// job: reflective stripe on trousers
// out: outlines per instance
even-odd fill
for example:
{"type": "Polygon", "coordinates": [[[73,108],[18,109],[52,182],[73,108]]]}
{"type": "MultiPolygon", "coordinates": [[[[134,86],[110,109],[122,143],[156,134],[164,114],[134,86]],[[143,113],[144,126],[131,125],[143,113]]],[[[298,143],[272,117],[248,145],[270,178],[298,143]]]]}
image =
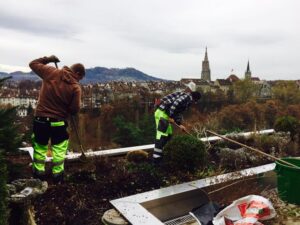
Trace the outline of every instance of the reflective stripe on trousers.
{"type": "Polygon", "coordinates": [[[32,142],[34,150],[33,161],[33,170],[38,173],[41,174],[45,173],[45,163],[46,155],[48,148],[48,142],[51,138],[51,143],[53,160],[52,173],[55,174],[61,174],[64,170],[64,163],[65,157],[67,150],[69,141],[68,138],[68,134],[66,130],[67,125],[64,121],[50,122],[44,121],[40,121],[34,120],[34,126],[32,138],[32,142]]]}
{"type": "Polygon", "coordinates": [[[52,173],[54,174],[58,174],[63,172],[64,170],[64,162],[66,153],[68,146],[69,140],[66,140],[62,142],[61,143],[52,145],[53,158],[53,162],[52,173]]]}
{"type": "Polygon", "coordinates": [[[156,133],[155,147],[154,149],[153,158],[160,158],[163,154],[163,148],[172,135],[173,131],[171,124],[168,122],[169,116],[162,110],[158,108],[155,112],[156,133]],[[165,124],[166,125],[164,130],[161,130],[160,122],[161,123],[162,121],[160,120],[164,120],[165,124]]]}
{"type": "Polygon", "coordinates": [[[40,174],[44,174],[45,172],[45,166],[46,154],[48,149],[48,145],[44,145],[40,144],[35,141],[35,136],[36,135],[32,134],[32,143],[34,151],[33,156],[33,165],[32,163],[33,170],[40,174]]]}

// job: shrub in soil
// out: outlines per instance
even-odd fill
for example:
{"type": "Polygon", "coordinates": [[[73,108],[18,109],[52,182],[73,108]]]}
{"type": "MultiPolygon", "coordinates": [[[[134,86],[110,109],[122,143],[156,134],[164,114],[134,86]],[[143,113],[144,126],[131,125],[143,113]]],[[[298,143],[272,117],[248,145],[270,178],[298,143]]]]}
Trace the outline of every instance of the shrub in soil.
{"type": "Polygon", "coordinates": [[[172,138],[166,145],[163,152],[164,156],[165,163],[172,168],[182,170],[191,171],[195,171],[195,169],[200,168],[205,166],[206,159],[207,157],[207,153],[203,142],[189,135],[179,135],[172,138]]]}
{"type": "Polygon", "coordinates": [[[246,151],[246,149],[242,148],[234,150],[235,149],[225,148],[221,148],[220,151],[219,155],[220,159],[220,166],[221,164],[222,168],[231,169],[240,169],[245,167],[246,164],[247,166],[248,161],[248,157],[246,151]]]}
{"type": "Polygon", "coordinates": [[[255,135],[253,139],[253,145],[261,150],[262,150],[267,153],[272,153],[279,152],[279,148],[278,137],[277,137],[274,135],[255,135]]]}
{"type": "Polygon", "coordinates": [[[136,151],[131,151],[127,153],[126,158],[127,161],[133,163],[139,164],[140,163],[146,162],[148,159],[148,153],[142,150],[134,150],[136,151]]]}
{"type": "Polygon", "coordinates": [[[274,127],[276,131],[290,132],[292,140],[293,138],[294,140],[295,135],[299,133],[300,128],[300,124],[298,120],[294,117],[290,116],[283,116],[278,118],[277,118],[275,122],[275,126],[274,127]]]}

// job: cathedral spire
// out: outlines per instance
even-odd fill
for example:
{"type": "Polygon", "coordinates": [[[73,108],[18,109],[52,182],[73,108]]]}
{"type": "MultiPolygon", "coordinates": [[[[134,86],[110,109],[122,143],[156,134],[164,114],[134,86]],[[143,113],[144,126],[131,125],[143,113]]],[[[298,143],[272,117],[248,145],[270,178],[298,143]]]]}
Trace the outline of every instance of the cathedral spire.
{"type": "Polygon", "coordinates": [[[208,81],[211,81],[210,69],[209,64],[207,51],[207,47],[206,47],[204,60],[202,62],[202,66],[201,79],[208,81]]]}
{"type": "Polygon", "coordinates": [[[247,68],[247,69],[245,73],[245,77],[247,80],[247,78],[251,79],[251,73],[250,68],[249,61],[248,59],[247,68]]]}
{"type": "Polygon", "coordinates": [[[204,61],[208,61],[207,48],[206,46],[205,56],[204,61]]]}

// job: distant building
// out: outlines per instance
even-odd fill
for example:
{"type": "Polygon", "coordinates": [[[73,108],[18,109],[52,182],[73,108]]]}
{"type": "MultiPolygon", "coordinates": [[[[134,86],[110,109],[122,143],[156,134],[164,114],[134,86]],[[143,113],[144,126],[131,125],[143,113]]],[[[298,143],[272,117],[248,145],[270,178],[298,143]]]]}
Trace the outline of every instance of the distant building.
{"type": "Polygon", "coordinates": [[[209,65],[208,57],[207,52],[207,46],[206,49],[205,54],[204,61],[202,61],[202,66],[201,79],[209,82],[211,81],[211,73],[209,65]]]}
{"type": "Polygon", "coordinates": [[[26,117],[28,113],[28,112],[27,108],[22,105],[23,106],[18,107],[17,111],[17,115],[20,117],[26,117]]]}
{"type": "Polygon", "coordinates": [[[259,95],[258,97],[265,99],[270,99],[272,96],[272,88],[270,84],[271,83],[269,83],[266,81],[260,81],[259,86],[259,91],[258,95],[259,95]]]}
{"type": "Polygon", "coordinates": [[[10,105],[15,107],[16,106],[23,106],[27,108],[28,108],[30,104],[33,108],[36,108],[37,102],[38,102],[36,98],[32,97],[21,97],[1,96],[0,99],[0,104],[5,105],[10,105]]]}
{"type": "Polygon", "coordinates": [[[181,79],[180,83],[182,84],[180,85],[189,84],[187,83],[192,82],[196,84],[196,89],[199,90],[200,90],[205,93],[206,92],[212,91],[211,90],[211,83],[207,81],[202,79],[188,78],[185,78],[181,79]]]}
{"type": "Polygon", "coordinates": [[[251,81],[255,83],[259,83],[260,82],[260,78],[258,77],[251,77],[251,79],[250,77],[251,81]]]}
{"type": "Polygon", "coordinates": [[[224,92],[227,93],[227,92],[232,84],[229,80],[225,79],[216,79],[215,84],[217,86],[224,92]]]}
{"type": "Polygon", "coordinates": [[[231,74],[226,80],[227,80],[232,83],[234,83],[240,80],[235,74],[231,74]]]}
{"type": "Polygon", "coordinates": [[[245,79],[251,79],[252,74],[251,73],[250,68],[249,61],[248,59],[247,69],[245,73],[245,79]]]}

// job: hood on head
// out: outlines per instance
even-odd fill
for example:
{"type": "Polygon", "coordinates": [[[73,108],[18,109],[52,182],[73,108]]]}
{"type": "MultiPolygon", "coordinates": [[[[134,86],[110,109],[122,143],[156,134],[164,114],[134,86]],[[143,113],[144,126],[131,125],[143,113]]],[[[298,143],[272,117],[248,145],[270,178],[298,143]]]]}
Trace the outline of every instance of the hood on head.
{"type": "Polygon", "coordinates": [[[75,77],[75,75],[70,68],[69,68],[65,66],[62,68],[64,69],[63,72],[63,76],[62,74],[61,80],[65,82],[70,84],[74,84],[78,83],[78,82],[75,77]]]}

